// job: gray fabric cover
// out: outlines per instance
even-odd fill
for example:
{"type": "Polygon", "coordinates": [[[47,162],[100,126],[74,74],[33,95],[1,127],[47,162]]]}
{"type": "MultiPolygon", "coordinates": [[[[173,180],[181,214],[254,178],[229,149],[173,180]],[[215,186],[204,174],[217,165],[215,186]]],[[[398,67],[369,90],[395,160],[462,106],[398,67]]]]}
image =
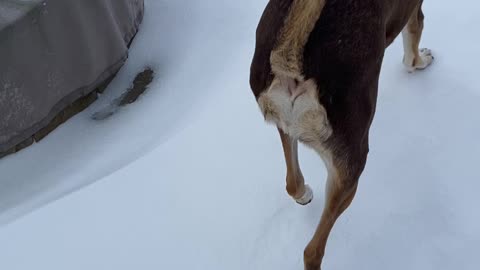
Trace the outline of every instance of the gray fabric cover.
{"type": "Polygon", "coordinates": [[[55,115],[77,99],[89,93],[120,68],[127,56],[127,45],[136,32],[143,16],[143,0],[0,0],[0,152],[5,151],[26,139],[48,123],[55,115]]]}

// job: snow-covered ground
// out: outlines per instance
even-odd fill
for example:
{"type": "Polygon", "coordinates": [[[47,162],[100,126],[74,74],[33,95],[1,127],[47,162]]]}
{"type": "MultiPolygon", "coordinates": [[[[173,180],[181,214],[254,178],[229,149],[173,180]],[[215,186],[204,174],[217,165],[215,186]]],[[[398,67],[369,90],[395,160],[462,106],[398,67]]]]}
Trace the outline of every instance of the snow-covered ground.
{"type": "MultiPolygon", "coordinates": [[[[300,157],[306,179],[316,192],[314,202],[306,207],[299,206],[288,197],[284,188],[285,171],[281,145],[275,129],[264,124],[248,85],[249,65],[253,51],[255,27],[267,0],[234,0],[146,0],[146,16],[141,30],[133,44],[128,62],[100,100],[57,130],[40,143],[0,161],[0,254],[0,269],[13,270],[49,269],[56,270],[113,269],[117,270],[146,269],[273,270],[302,269],[303,250],[319,220],[323,204],[326,171],[316,154],[302,147],[300,157]],[[144,66],[150,66],[156,70],[156,79],[143,97],[105,121],[93,121],[90,116],[121,94],[144,66]]],[[[479,3],[473,0],[464,0],[460,6],[448,0],[425,1],[426,24],[422,45],[432,48],[436,56],[434,65],[426,71],[413,74],[406,73],[401,65],[402,51],[400,38],[387,52],[382,73],[377,113],[371,132],[371,152],[355,201],[337,223],[330,238],[323,269],[386,269],[397,270],[456,269],[469,270],[478,269],[478,246],[480,242],[479,181],[480,90],[477,63],[480,59],[478,48],[479,3]]]]}

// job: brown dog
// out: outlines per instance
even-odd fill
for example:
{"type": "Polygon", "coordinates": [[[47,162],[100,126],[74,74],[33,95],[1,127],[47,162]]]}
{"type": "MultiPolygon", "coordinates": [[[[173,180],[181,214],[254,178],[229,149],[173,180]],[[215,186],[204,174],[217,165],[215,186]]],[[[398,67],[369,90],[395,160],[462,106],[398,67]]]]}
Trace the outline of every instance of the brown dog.
{"type": "Polygon", "coordinates": [[[297,141],[301,141],[318,152],[324,161],[328,170],[325,208],[316,232],[304,252],[305,270],[316,270],[320,268],[329,234],[337,219],[353,200],[360,176],[366,163],[369,146],[369,130],[375,111],[379,76],[385,50],[402,31],[405,53],[403,61],[409,71],[425,68],[434,60],[429,50],[418,48],[423,27],[422,0],[270,0],[257,27],[256,48],[251,67],[250,85],[267,122],[273,122],[278,128],[283,146],[287,168],[287,191],[299,204],[308,204],[313,198],[311,190],[304,182],[297,155],[297,141]]]}

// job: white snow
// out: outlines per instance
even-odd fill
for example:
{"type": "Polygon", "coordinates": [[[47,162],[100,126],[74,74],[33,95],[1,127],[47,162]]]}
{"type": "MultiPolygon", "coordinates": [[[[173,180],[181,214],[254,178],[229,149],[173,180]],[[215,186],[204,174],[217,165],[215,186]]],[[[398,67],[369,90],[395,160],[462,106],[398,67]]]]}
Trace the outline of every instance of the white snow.
{"type": "MultiPolygon", "coordinates": [[[[248,85],[249,65],[253,51],[255,27],[267,1],[249,0],[240,1],[226,0],[183,1],[146,0],[146,16],[141,30],[133,44],[128,62],[98,102],[66,123],[43,141],[19,153],[0,160],[0,220],[4,225],[0,230],[0,269],[17,270],[152,269],[273,270],[302,269],[303,250],[319,220],[323,204],[326,171],[319,157],[311,151],[301,147],[300,158],[305,177],[315,192],[315,199],[309,206],[301,207],[289,198],[285,190],[285,171],[281,145],[275,128],[265,125],[248,85]],[[138,102],[122,109],[109,119],[99,122],[91,120],[91,115],[105,106],[127,88],[135,75],[147,64],[156,70],[156,80],[138,102]]],[[[422,45],[432,48],[436,58],[433,66],[423,72],[408,74],[403,68],[401,38],[387,50],[382,73],[376,117],[372,128],[369,161],[353,204],[337,223],[329,240],[323,269],[388,269],[397,270],[456,269],[469,270],[478,269],[478,246],[480,242],[479,181],[479,135],[480,93],[477,63],[479,59],[477,30],[480,4],[473,0],[464,0],[461,5],[445,0],[425,1],[426,22],[422,45]]]]}

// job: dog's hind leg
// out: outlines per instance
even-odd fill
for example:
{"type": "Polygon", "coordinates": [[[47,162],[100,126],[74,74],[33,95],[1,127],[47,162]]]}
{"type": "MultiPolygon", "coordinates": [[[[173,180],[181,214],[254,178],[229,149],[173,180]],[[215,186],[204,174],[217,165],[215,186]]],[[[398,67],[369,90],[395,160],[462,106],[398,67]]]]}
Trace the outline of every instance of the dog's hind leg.
{"type": "Polygon", "coordinates": [[[289,195],[296,200],[296,202],[302,205],[305,205],[311,202],[313,198],[313,193],[310,187],[304,183],[304,178],[299,165],[298,156],[298,141],[292,138],[286,134],[279,128],[280,135],[284,152],[286,162],[287,172],[286,180],[287,184],[286,188],[289,195]]]}
{"type": "MultiPolygon", "coordinates": [[[[341,107],[341,99],[335,110],[336,121],[332,135],[324,144],[310,143],[309,146],[315,149],[322,158],[327,168],[328,174],[325,196],[325,203],[319,224],[311,240],[305,249],[304,256],[305,270],[319,270],[324,256],[328,238],[337,220],[350,205],[354,198],[358,185],[359,179],[365,167],[369,150],[368,139],[370,126],[375,110],[375,101],[369,98],[369,94],[376,93],[378,85],[378,74],[380,68],[376,62],[375,66],[364,66],[365,75],[371,78],[366,85],[353,83],[358,87],[350,92],[369,93],[357,97],[355,102],[350,103],[347,107],[341,107]],[[369,91],[363,91],[359,89],[369,89],[369,91]]],[[[358,76],[363,80],[364,76],[358,76]]]]}
{"type": "Polygon", "coordinates": [[[409,72],[412,72],[416,70],[421,70],[426,68],[432,63],[434,58],[430,50],[425,48],[419,49],[420,42],[424,25],[424,15],[422,11],[421,2],[415,9],[410,18],[406,26],[402,31],[404,48],[404,53],[405,51],[403,62],[409,72]]]}
{"type": "Polygon", "coordinates": [[[340,216],[349,206],[353,200],[357,189],[359,178],[365,165],[368,151],[366,149],[359,152],[353,149],[351,154],[346,154],[347,158],[343,156],[324,157],[328,170],[328,175],[326,191],[326,201],[321,219],[313,238],[307,246],[304,253],[305,270],[320,270],[321,265],[329,235],[335,223],[340,216]],[[357,152],[360,154],[353,154],[353,152],[357,152]]]}

